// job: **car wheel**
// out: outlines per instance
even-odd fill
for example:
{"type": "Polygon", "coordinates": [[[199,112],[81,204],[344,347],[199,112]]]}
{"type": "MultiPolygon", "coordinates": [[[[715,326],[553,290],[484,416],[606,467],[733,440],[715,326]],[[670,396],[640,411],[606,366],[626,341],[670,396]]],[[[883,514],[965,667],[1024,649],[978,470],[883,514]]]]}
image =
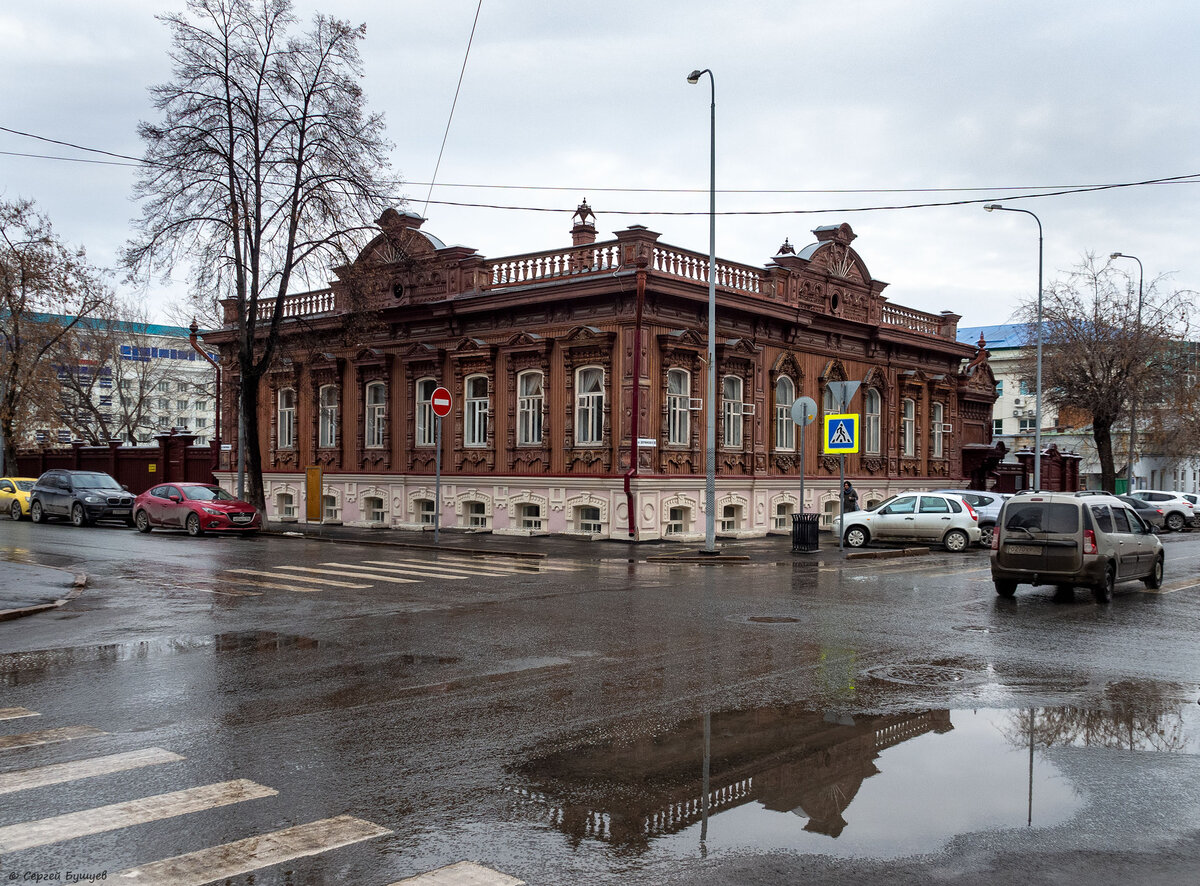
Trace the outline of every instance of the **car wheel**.
{"type": "Polygon", "coordinates": [[[869,541],[869,533],[863,528],[858,526],[854,526],[846,531],[844,538],[845,544],[850,547],[857,548],[863,547],[869,541]]]}
{"type": "Polygon", "coordinates": [[[991,548],[994,532],[994,524],[980,525],[981,536],[980,541],[981,547],[987,548],[991,548]]]}
{"type": "Polygon", "coordinates": [[[19,501],[13,501],[10,508],[10,515],[13,521],[20,521],[24,515],[19,501]]]}
{"type": "Polygon", "coordinates": [[[1177,512],[1173,512],[1168,514],[1165,521],[1165,525],[1168,530],[1174,532],[1182,531],[1184,527],[1185,523],[1183,515],[1177,512]]]}
{"type": "Polygon", "coordinates": [[[43,522],[45,518],[41,501],[32,501],[30,514],[32,522],[36,524],[39,524],[43,522]]]}
{"type": "Polygon", "coordinates": [[[1017,582],[1009,580],[995,580],[994,584],[996,592],[1000,597],[1010,598],[1014,596],[1017,588],[1017,582]]]}
{"type": "Polygon", "coordinates": [[[1150,575],[1143,579],[1145,587],[1153,590],[1161,587],[1164,571],[1164,559],[1161,553],[1156,558],[1153,570],[1150,575]]]}
{"type": "Polygon", "coordinates": [[[957,553],[966,550],[969,544],[969,536],[963,530],[955,529],[946,533],[943,540],[943,544],[946,550],[952,552],[957,553]]]}
{"type": "Polygon", "coordinates": [[[148,533],[151,531],[152,527],[149,520],[148,515],[144,510],[139,510],[136,514],[134,519],[135,525],[139,532],[148,533]]]}
{"type": "Polygon", "coordinates": [[[88,521],[85,509],[81,503],[76,502],[72,507],[70,517],[72,525],[76,527],[82,527],[88,525],[88,521]]]}
{"type": "Polygon", "coordinates": [[[1106,565],[1103,582],[1094,588],[1094,596],[1096,601],[1100,603],[1110,603],[1115,588],[1116,574],[1115,565],[1111,562],[1106,565]]]}
{"type": "Polygon", "coordinates": [[[186,521],[186,528],[189,535],[193,537],[203,535],[200,518],[195,513],[189,515],[186,521]]]}

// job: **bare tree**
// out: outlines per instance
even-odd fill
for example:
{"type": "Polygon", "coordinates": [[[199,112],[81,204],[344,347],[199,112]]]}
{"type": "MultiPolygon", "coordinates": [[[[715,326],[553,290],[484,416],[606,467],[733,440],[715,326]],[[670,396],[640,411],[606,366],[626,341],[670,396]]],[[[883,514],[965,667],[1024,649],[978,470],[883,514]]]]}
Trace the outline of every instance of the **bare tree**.
{"type": "MultiPolygon", "coordinates": [[[[1149,282],[1141,298],[1125,273],[1089,255],[1063,279],[1049,283],[1043,294],[1043,394],[1046,401],[1065,412],[1074,411],[1088,417],[1101,469],[1101,487],[1109,491],[1116,488],[1112,431],[1121,419],[1128,420],[1130,399],[1143,400],[1148,392],[1174,375],[1177,369],[1168,358],[1174,344],[1185,334],[1191,309],[1190,293],[1168,290],[1162,277],[1149,282]]],[[[1030,346],[1020,368],[1023,376],[1032,383],[1036,375],[1033,337],[1036,333],[1036,301],[1023,305],[1018,313],[1030,329],[1030,346]]]]}
{"type": "Polygon", "coordinates": [[[294,21],[289,0],[189,0],[186,13],[162,17],[172,32],[174,79],[153,89],[154,106],[163,114],[161,122],[139,126],[147,151],[135,194],[144,201],[138,236],[125,253],[130,268],[166,272],[184,259],[192,265],[192,295],[201,305],[226,296],[235,307],[236,357],[251,502],[265,507],[258,419],[259,382],[276,356],[284,299],[295,277],[326,273],[331,265],[346,263],[374,229],[373,221],[387,205],[396,203],[397,183],[389,179],[382,117],[366,113],[358,48],[366,28],[318,15],[308,33],[289,38],[294,21]]]}
{"type": "Polygon", "coordinates": [[[36,212],[32,201],[0,202],[0,439],[0,473],[10,473],[16,469],[16,444],[19,436],[28,430],[27,422],[37,404],[42,403],[53,388],[54,376],[50,356],[82,318],[111,302],[112,295],[104,273],[88,264],[83,248],[70,249],[57,238],[47,217],[36,212]]]}

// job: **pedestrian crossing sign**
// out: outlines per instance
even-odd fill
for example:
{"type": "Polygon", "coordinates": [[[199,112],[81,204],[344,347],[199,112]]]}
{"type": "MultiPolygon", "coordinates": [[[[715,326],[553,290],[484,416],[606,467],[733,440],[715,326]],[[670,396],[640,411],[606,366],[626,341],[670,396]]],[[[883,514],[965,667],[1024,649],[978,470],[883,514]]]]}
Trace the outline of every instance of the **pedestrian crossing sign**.
{"type": "Polygon", "coordinates": [[[824,416],[823,454],[844,454],[857,453],[859,449],[859,414],[832,414],[824,416]]]}

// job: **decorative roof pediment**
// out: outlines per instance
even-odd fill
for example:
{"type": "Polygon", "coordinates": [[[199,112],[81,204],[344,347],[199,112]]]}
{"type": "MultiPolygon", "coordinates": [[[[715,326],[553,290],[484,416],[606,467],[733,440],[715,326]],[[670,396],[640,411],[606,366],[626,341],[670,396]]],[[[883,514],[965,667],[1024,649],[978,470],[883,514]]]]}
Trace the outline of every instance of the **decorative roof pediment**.
{"type": "Polygon", "coordinates": [[[602,338],[606,334],[596,327],[585,325],[581,325],[571,329],[564,338],[565,341],[572,342],[585,342],[602,338]]]}
{"type": "Polygon", "coordinates": [[[752,355],[758,353],[761,349],[748,339],[743,338],[727,339],[722,344],[723,352],[727,355],[752,355]]]}
{"type": "Polygon", "coordinates": [[[355,354],[355,363],[359,365],[381,364],[387,361],[391,355],[374,348],[362,348],[355,354]]]}
{"type": "Polygon", "coordinates": [[[404,359],[436,359],[438,354],[438,349],[426,343],[414,343],[400,353],[404,359]]]}
{"type": "Polygon", "coordinates": [[[778,356],[772,369],[777,375],[785,375],[791,378],[795,381],[799,381],[804,378],[804,372],[801,364],[794,353],[788,351],[784,351],[778,356]]]}
{"type": "Polygon", "coordinates": [[[707,338],[705,334],[695,329],[687,329],[683,330],[674,330],[662,336],[663,341],[669,341],[677,345],[687,345],[705,347],[707,346],[707,338]]]}

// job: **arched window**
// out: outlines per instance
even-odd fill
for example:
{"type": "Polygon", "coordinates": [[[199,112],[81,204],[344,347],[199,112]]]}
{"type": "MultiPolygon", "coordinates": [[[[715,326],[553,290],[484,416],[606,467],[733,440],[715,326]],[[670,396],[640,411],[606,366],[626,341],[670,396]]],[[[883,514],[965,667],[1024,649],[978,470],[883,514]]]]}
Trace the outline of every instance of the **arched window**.
{"type": "Polygon", "coordinates": [[[365,387],[365,429],[364,439],[366,448],[383,448],[386,437],[386,385],[382,382],[372,382],[365,387]]]}
{"type": "Polygon", "coordinates": [[[431,378],[425,378],[417,380],[415,394],[416,408],[415,438],[414,442],[416,446],[435,446],[434,416],[431,403],[433,393],[437,386],[436,380],[431,378]]]}
{"type": "Polygon", "coordinates": [[[878,455],[881,451],[881,396],[878,390],[874,388],[868,388],[864,395],[864,407],[863,448],[865,453],[871,455],[878,455]]]}
{"type": "Polygon", "coordinates": [[[378,496],[368,496],[363,498],[363,515],[366,520],[373,523],[385,523],[387,520],[387,511],[384,499],[378,496]]]}
{"type": "Polygon", "coordinates": [[[690,442],[690,373],[682,369],[670,369],[668,373],[667,398],[668,427],[667,432],[667,441],[669,445],[687,446],[690,442]]]}
{"type": "Polygon", "coordinates": [[[464,382],[465,397],[464,428],[464,446],[476,448],[487,446],[489,405],[488,378],[482,375],[468,376],[464,382]]]}
{"type": "Polygon", "coordinates": [[[291,449],[295,447],[296,414],[296,404],[295,391],[291,388],[282,388],[278,393],[277,449],[291,449]]]}
{"type": "Polygon", "coordinates": [[[723,437],[723,446],[730,448],[742,448],[742,432],[743,412],[742,393],[743,383],[741,378],[737,376],[724,376],[722,384],[722,413],[724,430],[723,437]]]}
{"type": "Polygon", "coordinates": [[[791,415],[791,409],[795,399],[795,390],[792,380],[786,376],[780,376],[777,380],[775,388],[775,447],[777,451],[795,451],[795,424],[791,415]]]}
{"type": "Polygon", "coordinates": [[[538,445],[542,444],[543,428],[542,423],[544,398],[543,375],[541,371],[524,371],[517,376],[518,398],[517,445],[538,445]]]}
{"type": "Polygon", "coordinates": [[[901,433],[902,456],[911,457],[915,456],[916,423],[915,412],[915,403],[913,399],[907,398],[902,400],[901,433]]]}
{"type": "Polygon", "coordinates": [[[337,446],[338,404],[338,388],[334,385],[324,385],[319,390],[319,437],[318,444],[320,448],[331,448],[337,446]]]}
{"type": "Polygon", "coordinates": [[[930,455],[934,458],[941,458],[944,454],[944,405],[938,402],[931,404],[930,423],[930,455]]]}
{"type": "Polygon", "coordinates": [[[576,436],[575,443],[580,446],[601,444],[603,437],[604,397],[604,373],[601,367],[585,367],[578,370],[576,378],[576,436]]]}

